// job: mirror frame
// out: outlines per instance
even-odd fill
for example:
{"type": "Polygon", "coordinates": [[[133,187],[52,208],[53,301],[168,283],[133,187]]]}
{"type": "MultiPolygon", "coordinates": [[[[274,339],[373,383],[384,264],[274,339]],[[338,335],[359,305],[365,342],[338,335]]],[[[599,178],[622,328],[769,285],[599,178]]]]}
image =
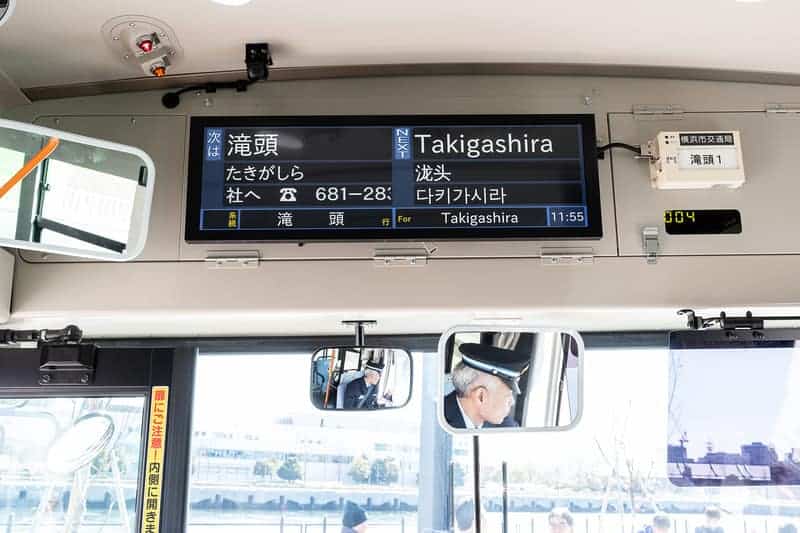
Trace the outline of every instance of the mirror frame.
{"type": "Polygon", "coordinates": [[[9,0],[8,5],[4,13],[0,13],[0,27],[7,23],[9,19],[10,19],[14,12],[16,0],[9,0]]]}
{"type": "Polygon", "coordinates": [[[439,426],[445,431],[454,435],[471,435],[476,436],[505,433],[532,433],[569,431],[579,424],[584,412],[584,367],[585,345],[582,337],[578,331],[566,328],[546,327],[539,327],[532,325],[511,325],[499,323],[481,323],[479,324],[454,326],[445,331],[440,337],[437,351],[439,362],[437,369],[437,379],[436,416],[439,426]],[[548,333],[565,333],[571,335],[576,341],[579,351],[577,388],[578,386],[577,405],[577,413],[568,425],[561,426],[539,427],[502,427],[479,429],[469,429],[453,428],[446,420],[444,416],[444,382],[447,344],[450,337],[458,333],[476,333],[491,332],[548,333]]]}
{"type": "Polygon", "coordinates": [[[411,351],[404,347],[390,347],[379,345],[366,345],[362,346],[348,345],[337,345],[335,346],[325,346],[316,348],[312,353],[310,358],[309,377],[309,400],[312,406],[319,411],[327,413],[376,413],[405,408],[411,401],[414,391],[414,366],[413,355],[411,351]],[[345,408],[339,409],[335,408],[329,409],[318,407],[314,401],[313,393],[311,385],[311,381],[314,364],[314,357],[320,352],[324,350],[341,349],[347,349],[350,348],[394,350],[405,352],[408,356],[409,360],[409,392],[408,397],[402,405],[392,406],[388,408],[376,409],[355,409],[345,408]]]}
{"type": "Polygon", "coordinates": [[[147,183],[145,187],[145,198],[142,217],[143,225],[136,241],[128,243],[124,253],[117,256],[109,255],[90,250],[83,250],[56,245],[51,245],[40,243],[24,243],[15,240],[0,238],[0,247],[35,251],[105,261],[120,262],[129,261],[139,256],[145,247],[150,221],[156,175],[154,162],[147,153],[136,147],[39,126],[0,118],[0,128],[4,128],[26,132],[47,137],[56,137],[60,139],[129,154],[140,158],[144,163],[147,169],[147,183]]]}

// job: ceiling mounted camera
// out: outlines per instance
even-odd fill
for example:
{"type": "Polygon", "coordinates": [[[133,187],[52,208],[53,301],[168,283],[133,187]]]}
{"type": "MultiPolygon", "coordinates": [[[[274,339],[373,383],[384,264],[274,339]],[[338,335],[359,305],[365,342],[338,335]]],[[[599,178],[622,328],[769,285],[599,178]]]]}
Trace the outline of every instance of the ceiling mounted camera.
{"type": "Polygon", "coordinates": [[[246,48],[245,60],[247,71],[247,76],[250,81],[258,81],[267,80],[269,75],[269,67],[273,64],[268,43],[247,43],[246,48]]]}
{"type": "Polygon", "coordinates": [[[180,103],[180,96],[184,93],[191,91],[203,91],[207,93],[213,93],[221,89],[231,89],[237,92],[245,92],[252,83],[267,80],[269,76],[269,68],[273,63],[268,43],[248,43],[246,46],[245,61],[247,73],[247,79],[222,82],[211,82],[188,86],[162,95],[162,104],[169,109],[176,108],[180,103]]]}

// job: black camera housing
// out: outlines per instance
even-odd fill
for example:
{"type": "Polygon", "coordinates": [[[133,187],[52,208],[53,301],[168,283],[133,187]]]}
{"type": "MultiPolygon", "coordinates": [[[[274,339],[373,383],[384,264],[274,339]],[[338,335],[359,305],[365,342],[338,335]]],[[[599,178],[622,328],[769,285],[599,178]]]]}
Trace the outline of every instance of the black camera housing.
{"type": "Polygon", "coordinates": [[[245,62],[249,81],[258,81],[267,80],[269,76],[269,68],[273,63],[268,43],[247,43],[246,47],[245,62]]]}

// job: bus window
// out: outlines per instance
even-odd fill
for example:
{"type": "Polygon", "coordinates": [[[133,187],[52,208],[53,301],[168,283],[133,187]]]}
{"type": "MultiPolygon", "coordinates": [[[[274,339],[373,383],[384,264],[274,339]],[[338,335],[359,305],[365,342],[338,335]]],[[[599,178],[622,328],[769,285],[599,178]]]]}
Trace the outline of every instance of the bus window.
{"type": "Polygon", "coordinates": [[[48,398],[0,398],[0,530],[9,532],[72,531],[83,533],[127,533],[134,530],[136,520],[145,399],[141,397],[52,397],[48,398]]]}
{"type": "Polygon", "coordinates": [[[308,386],[310,353],[258,354],[201,354],[197,358],[190,467],[189,514],[186,530],[192,533],[235,531],[340,531],[343,525],[366,517],[370,532],[413,532],[433,529],[426,525],[435,520],[444,530],[449,518],[451,484],[446,475],[430,477],[436,467],[453,463],[454,484],[461,499],[471,495],[469,439],[453,440],[452,449],[434,457],[422,455],[441,449],[451,438],[437,426],[432,404],[436,390],[436,355],[413,353],[413,389],[409,403],[401,408],[370,411],[323,411],[314,406],[308,386]],[[435,491],[427,487],[439,487],[438,494],[426,494],[426,501],[421,501],[423,491],[435,491]],[[424,371],[434,378],[423,384],[424,371]],[[427,503],[427,516],[421,516],[427,503]],[[431,411],[425,416],[423,406],[431,411]]]}
{"type": "Polygon", "coordinates": [[[480,492],[484,531],[500,531],[505,517],[509,531],[566,533],[612,531],[616,532],[645,531],[704,532],[719,526],[726,533],[776,532],[787,525],[800,523],[799,488],[793,487],[748,486],[744,487],[679,487],[669,481],[666,461],[669,408],[669,351],[664,348],[587,349],[585,353],[584,412],[579,422],[567,432],[480,436],[480,492]]]}

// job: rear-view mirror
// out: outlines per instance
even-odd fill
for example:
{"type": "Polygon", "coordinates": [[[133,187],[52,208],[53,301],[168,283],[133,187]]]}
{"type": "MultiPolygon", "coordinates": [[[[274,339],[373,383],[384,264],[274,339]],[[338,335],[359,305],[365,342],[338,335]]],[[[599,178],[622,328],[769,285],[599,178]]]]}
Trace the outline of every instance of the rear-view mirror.
{"type": "Polygon", "coordinates": [[[352,411],[397,408],[405,406],[410,398],[412,387],[412,357],[406,349],[397,348],[347,346],[321,348],[312,356],[311,367],[311,400],[316,408],[328,410],[347,410],[352,411]]]}
{"type": "Polygon", "coordinates": [[[155,175],[154,163],[146,153],[137,148],[27,124],[0,119],[0,246],[104,260],[123,261],[132,259],[141,253],[146,239],[155,175]]]}
{"type": "Polygon", "coordinates": [[[562,429],[575,423],[581,412],[581,375],[583,344],[579,334],[569,331],[527,328],[481,328],[470,326],[452,329],[443,335],[439,344],[441,367],[441,383],[439,413],[440,422],[447,430],[457,432],[474,432],[531,429],[562,429]]]}

